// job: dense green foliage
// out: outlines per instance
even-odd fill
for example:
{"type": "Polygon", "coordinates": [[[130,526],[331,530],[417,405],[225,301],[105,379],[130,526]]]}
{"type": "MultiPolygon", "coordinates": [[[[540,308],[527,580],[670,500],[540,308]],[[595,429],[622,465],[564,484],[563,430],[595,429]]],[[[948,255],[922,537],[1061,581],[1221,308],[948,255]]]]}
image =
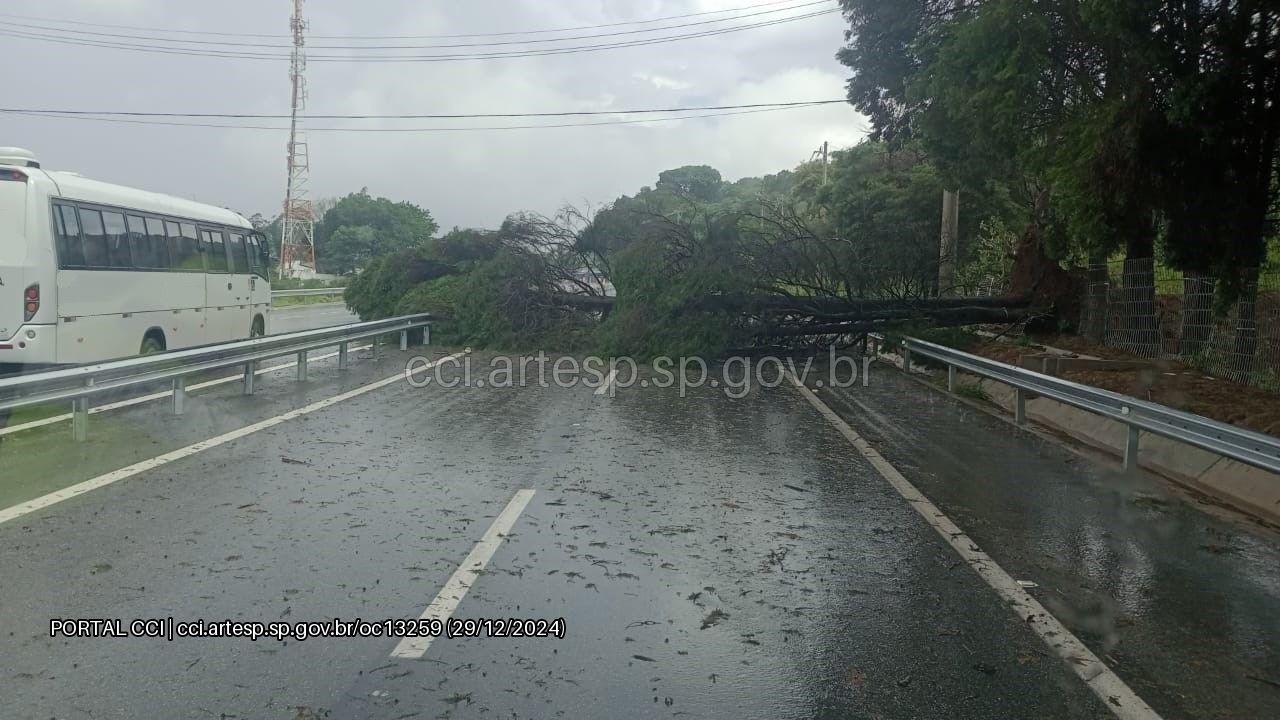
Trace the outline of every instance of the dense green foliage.
{"type": "Polygon", "coordinates": [[[728,349],[734,340],[732,321],[728,315],[697,308],[694,303],[705,296],[737,292],[751,287],[752,280],[738,246],[735,217],[705,211],[706,215],[689,224],[671,224],[660,233],[653,233],[629,245],[612,263],[612,279],[617,290],[618,303],[598,330],[597,341],[600,352],[612,355],[627,355],[647,358],[664,354],[669,356],[716,355],[728,349]]]}
{"type": "MultiPolygon", "coordinates": [[[[506,349],[588,350],[615,355],[717,355],[729,349],[752,345],[761,326],[750,307],[716,305],[716,298],[779,297],[918,298],[936,295],[940,199],[944,185],[939,172],[915,146],[869,142],[833,153],[828,166],[816,161],[777,174],[725,182],[713,167],[692,166],[663,171],[654,185],[618,199],[589,217],[569,208],[553,218],[524,213],[512,214],[498,231],[455,230],[370,262],[347,290],[347,303],[365,319],[415,312],[431,312],[449,320],[436,326],[439,341],[506,349]],[[589,302],[616,292],[612,306],[589,302]]],[[[968,196],[961,227],[982,266],[960,277],[998,285],[1007,273],[1007,260],[996,248],[1008,246],[1007,224],[1017,217],[1016,208],[1000,193],[984,192],[968,196]]]]}
{"type": "Polygon", "coordinates": [[[365,267],[375,258],[420,246],[428,241],[438,228],[429,212],[411,203],[371,197],[365,190],[342,197],[325,211],[315,229],[318,271],[333,274],[347,274],[365,267]]]}
{"type": "Polygon", "coordinates": [[[428,258],[423,250],[415,248],[396,252],[373,261],[349,283],[345,292],[345,299],[349,307],[355,309],[364,320],[371,320],[394,316],[402,297],[417,285],[450,274],[452,268],[428,258]]]}
{"type": "Polygon", "coordinates": [[[1123,252],[1130,257],[1151,257],[1157,248],[1178,269],[1214,272],[1231,282],[1242,268],[1257,267],[1274,230],[1280,138],[1280,6],[1266,2],[1176,2],[1169,0],[982,0],[840,0],[850,25],[849,41],[837,57],[852,70],[848,99],[871,117],[877,138],[894,143],[916,141],[949,184],[967,193],[994,182],[1013,188],[1052,255],[1081,261],[1123,252]]]}
{"type": "Polygon", "coordinates": [[[448,317],[454,314],[464,275],[494,257],[500,249],[494,234],[455,228],[440,238],[429,238],[416,247],[402,250],[376,258],[348,284],[345,296],[347,304],[365,320],[379,319],[409,312],[432,312],[448,317]]]}

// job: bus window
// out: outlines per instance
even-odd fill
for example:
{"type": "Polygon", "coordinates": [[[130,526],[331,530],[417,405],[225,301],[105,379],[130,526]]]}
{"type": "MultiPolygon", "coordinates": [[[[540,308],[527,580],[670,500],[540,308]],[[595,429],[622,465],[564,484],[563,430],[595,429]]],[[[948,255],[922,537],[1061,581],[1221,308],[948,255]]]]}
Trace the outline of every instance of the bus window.
{"type": "Polygon", "coordinates": [[[174,252],[173,261],[173,266],[181,270],[203,272],[204,268],[204,262],[201,258],[197,230],[193,223],[180,223],[180,235],[172,248],[174,252]]]}
{"type": "Polygon", "coordinates": [[[265,237],[258,233],[254,233],[248,239],[249,245],[248,249],[251,267],[254,273],[264,278],[268,278],[268,273],[267,269],[269,264],[268,252],[265,237]]]}
{"type": "Polygon", "coordinates": [[[109,267],[109,254],[107,248],[107,241],[99,211],[85,208],[79,208],[79,218],[82,229],[85,263],[86,267],[109,267]]]}
{"type": "Polygon", "coordinates": [[[228,272],[228,265],[225,239],[222,231],[202,230],[202,250],[206,256],[207,272],[228,272]]]}
{"type": "Polygon", "coordinates": [[[103,211],[102,215],[108,255],[107,262],[111,268],[132,268],[133,264],[125,219],[123,214],[110,211],[103,211]]]}
{"type": "Polygon", "coordinates": [[[163,220],[153,217],[147,217],[144,222],[156,264],[152,267],[160,269],[166,269],[170,267],[170,260],[169,243],[166,236],[163,220]]]}
{"type": "Polygon", "coordinates": [[[85,263],[83,247],[80,235],[80,227],[75,208],[71,206],[58,204],[55,208],[57,239],[57,248],[60,267],[66,268],[83,267],[85,263]]]}
{"type": "Polygon", "coordinates": [[[181,248],[182,240],[181,233],[177,222],[163,221],[164,229],[166,237],[166,243],[170,253],[171,267],[177,269],[181,269],[182,265],[183,256],[181,248]]]}
{"type": "Polygon", "coordinates": [[[132,215],[126,216],[127,236],[131,249],[135,268],[153,268],[154,260],[150,245],[150,241],[146,233],[144,220],[140,217],[132,215]]]}
{"type": "Polygon", "coordinates": [[[239,274],[245,274],[249,273],[249,260],[244,235],[239,233],[228,233],[232,262],[232,272],[239,274]]]}

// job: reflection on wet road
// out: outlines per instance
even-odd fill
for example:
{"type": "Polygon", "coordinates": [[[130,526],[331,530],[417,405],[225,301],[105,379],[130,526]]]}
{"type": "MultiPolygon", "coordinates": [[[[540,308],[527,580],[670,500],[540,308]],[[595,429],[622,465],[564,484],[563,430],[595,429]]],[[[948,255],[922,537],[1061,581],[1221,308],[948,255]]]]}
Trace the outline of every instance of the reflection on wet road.
{"type": "MultiPolygon", "coordinates": [[[[627,388],[608,398],[585,388],[412,388],[396,382],[0,525],[0,663],[8,709],[18,717],[779,717],[1109,717],[1111,712],[793,388],[762,389],[736,401],[713,389],[627,388]],[[416,618],[434,601],[518,491],[536,489],[452,611],[455,618],[565,618],[566,638],[437,638],[418,659],[391,656],[399,639],[50,639],[49,618],[152,618],[273,621],[416,618]]],[[[1277,543],[1199,512],[1153,485],[1117,476],[882,372],[868,388],[818,393],[1010,572],[1040,585],[1033,593],[1165,717],[1275,717],[1277,694],[1242,673],[1266,676],[1277,667],[1277,543]],[[1230,552],[1200,550],[1211,535],[1230,552]]],[[[54,436],[24,440],[27,468],[84,478],[392,376],[407,357],[390,351],[380,362],[364,358],[345,376],[320,366],[309,383],[264,382],[258,398],[210,393],[179,424],[152,409],[132,408],[84,449],[69,449],[54,436]]]]}
{"type": "Polygon", "coordinates": [[[1039,584],[1032,594],[1110,663],[1143,698],[1168,717],[1232,718],[1280,716],[1280,690],[1267,682],[1280,679],[1280,544],[1273,533],[1211,513],[1162,482],[1084,459],[1059,446],[949,399],[897,373],[882,372],[869,387],[820,392],[829,405],[910,476],[913,482],[1010,572],[1039,584]]]}

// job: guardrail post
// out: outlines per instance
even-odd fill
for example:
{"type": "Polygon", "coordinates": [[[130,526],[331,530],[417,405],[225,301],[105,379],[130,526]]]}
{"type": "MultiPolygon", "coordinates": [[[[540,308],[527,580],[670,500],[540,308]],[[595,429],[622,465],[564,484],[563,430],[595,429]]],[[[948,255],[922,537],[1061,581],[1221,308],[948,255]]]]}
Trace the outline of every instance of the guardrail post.
{"type": "Polygon", "coordinates": [[[173,379],[172,383],[173,387],[172,397],[173,405],[173,413],[176,415],[183,415],[185,410],[184,406],[185,404],[186,388],[185,377],[180,376],[173,379]]]}
{"type": "MultiPolygon", "coordinates": [[[[88,437],[88,396],[84,397],[77,397],[76,400],[72,400],[72,439],[77,442],[84,442],[88,437]]],[[[84,387],[93,387],[93,377],[84,381],[84,387]]]]}
{"type": "Polygon", "coordinates": [[[1127,428],[1127,435],[1123,461],[1123,466],[1125,470],[1136,468],[1138,464],[1139,437],[1140,431],[1136,426],[1130,425],[1127,428]]]}
{"type": "Polygon", "coordinates": [[[429,345],[431,336],[431,326],[432,325],[428,324],[423,327],[423,345],[429,345]]]}
{"type": "Polygon", "coordinates": [[[348,353],[349,345],[346,341],[339,344],[338,361],[338,370],[344,370],[348,369],[348,353]]]}
{"type": "Polygon", "coordinates": [[[1026,392],[1018,386],[1015,390],[1015,422],[1020,425],[1025,424],[1026,420],[1026,392]]]}
{"type": "Polygon", "coordinates": [[[243,395],[253,395],[254,393],[256,362],[249,362],[244,365],[243,378],[243,395]]]}
{"type": "Polygon", "coordinates": [[[902,355],[904,363],[903,367],[905,373],[910,374],[911,370],[911,351],[909,347],[904,344],[902,355]]]}
{"type": "Polygon", "coordinates": [[[305,382],[308,377],[308,352],[304,350],[297,354],[297,380],[300,382],[305,382]]]}
{"type": "Polygon", "coordinates": [[[408,330],[400,330],[400,350],[405,352],[408,348],[408,330]]]}
{"type": "Polygon", "coordinates": [[[948,376],[947,383],[948,392],[955,393],[956,377],[956,367],[953,365],[948,365],[948,376]]]}

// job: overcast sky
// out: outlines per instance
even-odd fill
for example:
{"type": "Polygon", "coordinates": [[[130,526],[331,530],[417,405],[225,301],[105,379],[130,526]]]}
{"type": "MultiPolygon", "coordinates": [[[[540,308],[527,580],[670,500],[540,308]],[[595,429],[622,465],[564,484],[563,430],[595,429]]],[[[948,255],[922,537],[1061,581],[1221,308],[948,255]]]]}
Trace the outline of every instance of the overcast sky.
{"type": "MultiPolygon", "coordinates": [[[[758,114],[635,125],[504,131],[405,133],[311,133],[311,196],[338,196],[360,189],[427,207],[442,226],[495,227],[513,210],[553,211],[563,203],[600,204],[653,183],[661,170],[687,164],[712,164],[729,180],[793,168],[825,140],[840,148],[861,139],[866,124],[848,104],[758,114]]],[[[308,112],[345,114],[542,112],[802,101],[841,98],[847,71],[834,60],[845,25],[838,13],[719,36],[617,50],[517,59],[424,63],[310,63],[308,112]]],[[[48,168],[75,170],[91,177],[192,198],[251,214],[277,215],[284,194],[286,133],[270,130],[179,128],[22,117],[0,114],[0,144],[32,149],[48,168]]],[[[152,54],[5,37],[8,54],[3,107],[145,111],[279,113],[289,111],[288,62],[152,54]]],[[[758,0],[308,0],[306,10],[312,35],[425,35],[508,32],[610,23],[761,4],[758,0]]],[[[170,36],[194,39],[271,43],[287,41],[290,0],[222,0],[206,3],[165,0],[4,0],[1,12],[93,22],[212,32],[281,34],[281,38],[170,36]]],[[[358,121],[361,126],[426,127],[544,123],[539,120],[358,121]]],[[[821,9],[825,6],[735,21],[743,24],[821,9]]],[[[637,29],[633,26],[568,33],[574,35],[637,29]]],[[[108,28],[65,26],[84,31],[129,33],[108,28]]],[[[333,126],[337,121],[311,120],[312,127],[333,126]]],[[[617,119],[608,117],[560,120],[575,122],[617,119]]],[[[417,44],[477,41],[436,39],[417,44]]],[[[655,34],[695,32],[705,26],[655,34]]],[[[678,19],[671,24],[724,17],[678,19]]],[[[310,45],[345,41],[312,39],[310,45]]]]}

